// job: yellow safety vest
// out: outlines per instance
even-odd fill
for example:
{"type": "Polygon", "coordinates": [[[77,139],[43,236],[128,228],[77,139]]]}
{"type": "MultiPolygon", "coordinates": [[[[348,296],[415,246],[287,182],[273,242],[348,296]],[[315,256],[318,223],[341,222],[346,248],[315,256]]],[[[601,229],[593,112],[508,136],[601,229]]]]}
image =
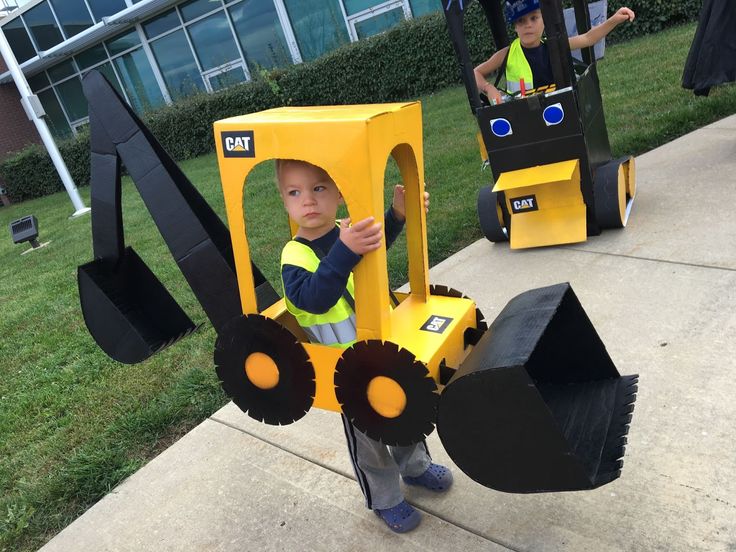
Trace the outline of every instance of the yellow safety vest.
{"type": "Polygon", "coordinates": [[[517,38],[511,43],[506,61],[505,75],[506,81],[506,90],[511,93],[520,91],[520,79],[524,80],[526,90],[534,89],[532,70],[524,53],[519,38],[517,38]]]}
{"type": "MultiPolygon", "coordinates": [[[[338,348],[349,348],[356,340],[356,330],[355,313],[346,299],[342,297],[325,313],[319,314],[311,313],[298,308],[285,297],[285,302],[288,310],[296,319],[300,326],[304,329],[311,341],[338,348]]],[[[292,239],[286,245],[282,251],[281,260],[281,269],[285,265],[291,265],[299,267],[313,273],[317,270],[320,260],[312,249],[307,245],[292,239]]],[[[350,273],[347,284],[347,290],[351,297],[355,297],[353,273],[350,273]]],[[[282,290],[284,288],[282,278],[282,290]]]]}

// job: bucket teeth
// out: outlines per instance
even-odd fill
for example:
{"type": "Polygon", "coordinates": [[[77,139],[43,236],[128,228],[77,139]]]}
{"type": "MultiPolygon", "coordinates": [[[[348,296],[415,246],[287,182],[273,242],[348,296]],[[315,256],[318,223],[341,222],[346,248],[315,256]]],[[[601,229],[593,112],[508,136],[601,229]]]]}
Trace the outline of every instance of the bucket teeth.
{"type": "Polygon", "coordinates": [[[616,401],[605,445],[601,455],[601,461],[597,476],[596,483],[601,484],[611,481],[619,476],[623,465],[623,458],[627,441],[627,435],[632,418],[636,396],[638,376],[625,376],[620,379],[617,390],[616,401]]]}

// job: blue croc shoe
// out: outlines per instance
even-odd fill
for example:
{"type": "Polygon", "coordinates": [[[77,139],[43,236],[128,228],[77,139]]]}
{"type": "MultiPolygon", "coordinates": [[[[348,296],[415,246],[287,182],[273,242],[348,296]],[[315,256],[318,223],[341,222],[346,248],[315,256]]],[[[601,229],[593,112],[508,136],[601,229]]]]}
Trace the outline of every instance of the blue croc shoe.
{"type": "Polygon", "coordinates": [[[421,520],[421,514],[404,500],[393,508],[383,509],[378,509],[374,510],[375,514],[381,518],[391,530],[397,533],[405,533],[410,531],[417,527],[421,520]]]}
{"type": "Polygon", "coordinates": [[[431,463],[425,472],[419,476],[415,477],[410,477],[406,476],[401,478],[406,484],[411,485],[421,486],[435,492],[444,492],[448,490],[452,484],[453,480],[452,474],[448,468],[437,464],[431,463]]]}

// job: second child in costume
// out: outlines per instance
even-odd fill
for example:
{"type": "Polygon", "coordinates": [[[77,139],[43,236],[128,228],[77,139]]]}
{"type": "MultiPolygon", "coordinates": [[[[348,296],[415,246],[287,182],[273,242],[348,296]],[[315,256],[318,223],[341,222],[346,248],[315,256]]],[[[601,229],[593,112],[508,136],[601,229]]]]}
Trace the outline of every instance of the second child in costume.
{"type": "MultiPolygon", "coordinates": [[[[507,20],[512,24],[518,36],[510,45],[499,50],[490,58],[475,68],[475,77],[479,92],[498,103],[502,101],[501,95],[496,87],[485,79],[499,69],[503,70],[506,83],[505,91],[509,93],[519,92],[522,79],[526,90],[553,84],[554,80],[548,50],[543,38],[544,24],[538,0],[515,0],[505,4],[507,20]]],[[[569,38],[570,49],[575,50],[592,46],[607,35],[622,22],[634,20],[635,14],[630,8],[622,7],[602,24],[594,27],[584,34],[569,38]]]]}

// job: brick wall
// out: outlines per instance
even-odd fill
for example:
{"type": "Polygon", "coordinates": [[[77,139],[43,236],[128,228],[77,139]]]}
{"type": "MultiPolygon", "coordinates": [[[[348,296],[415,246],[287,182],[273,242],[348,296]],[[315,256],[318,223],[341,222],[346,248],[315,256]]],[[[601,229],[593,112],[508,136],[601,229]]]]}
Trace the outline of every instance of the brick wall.
{"type": "MultiPolygon", "coordinates": [[[[0,161],[17,151],[32,143],[42,143],[33,123],[29,121],[20,103],[20,95],[13,82],[0,86],[0,161]]],[[[0,55],[0,74],[5,72],[7,68],[4,59],[0,55]]],[[[6,196],[0,196],[0,207],[7,203],[6,196]]],[[[0,178],[0,188],[4,187],[0,178]]]]}
{"type": "Polygon", "coordinates": [[[12,83],[0,85],[0,160],[32,143],[41,143],[40,138],[33,123],[29,121],[20,103],[20,95],[15,85],[12,83]]]}
{"type": "MultiPolygon", "coordinates": [[[[20,150],[27,145],[33,143],[42,143],[33,123],[29,121],[20,103],[20,94],[12,81],[7,84],[0,85],[0,161],[10,154],[20,150]]],[[[0,74],[8,70],[4,60],[0,55],[0,74]]]]}

